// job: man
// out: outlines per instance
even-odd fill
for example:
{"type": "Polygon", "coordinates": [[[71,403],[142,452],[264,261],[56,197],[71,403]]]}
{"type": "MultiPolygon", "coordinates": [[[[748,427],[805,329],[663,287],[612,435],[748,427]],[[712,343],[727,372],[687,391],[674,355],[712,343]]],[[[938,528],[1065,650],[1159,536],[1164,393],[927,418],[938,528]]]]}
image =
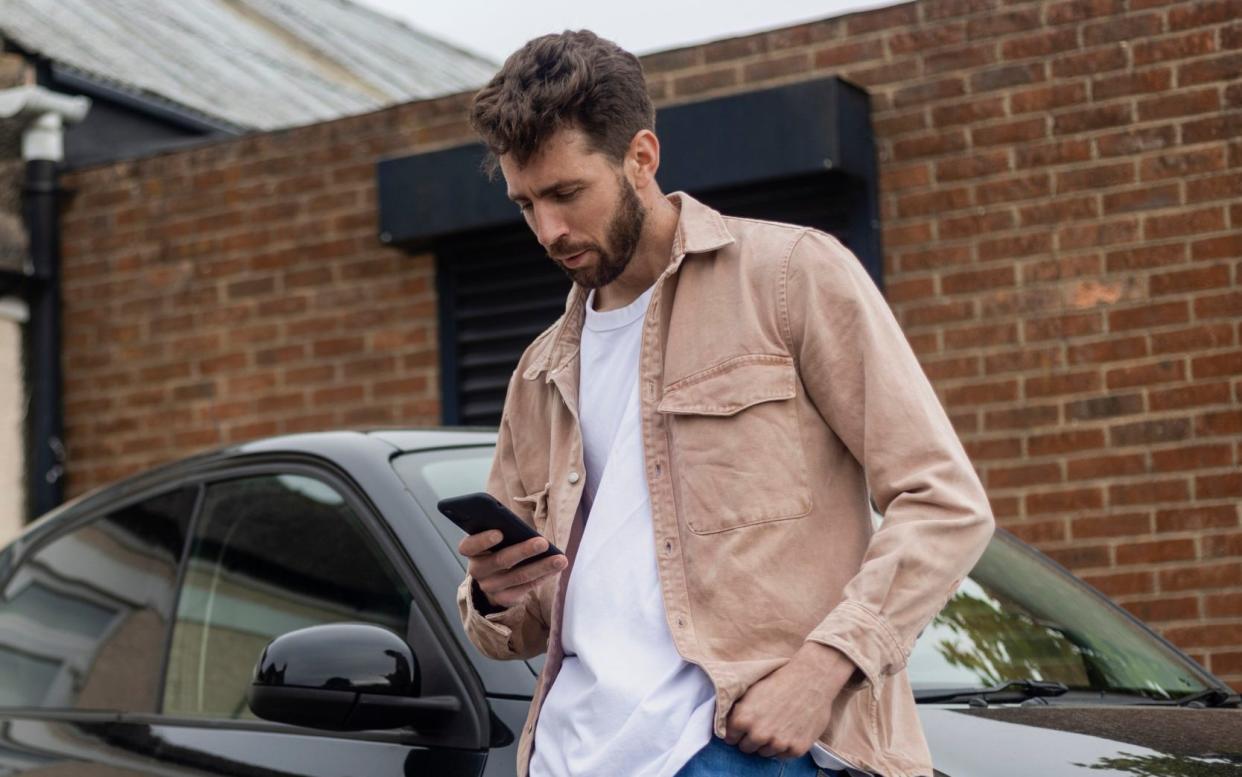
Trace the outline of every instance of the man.
{"type": "Polygon", "coordinates": [[[661,153],[638,59],[585,30],[538,38],[518,50],[474,100],[471,119],[504,176],[508,192],[548,255],[575,281],[563,316],[527,348],[510,382],[488,490],[546,536],[493,553],[498,534],[485,532],[462,539],[460,550],[471,560],[458,599],[467,634],[482,652],[499,659],[548,655],[519,745],[519,775],[799,775],[848,765],[892,777],[931,775],[931,764],[903,667],[918,634],[977,560],[993,530],[993,519],[978,479],[894,318],[856,258],[834,237],[805,228],[724,217],[684,194],[663,195],[655,179],[661,153]],[[551,541],[569,555],[516,566],[551,541]],[[886,518],[873,532],[868,493],[886,518]]]}

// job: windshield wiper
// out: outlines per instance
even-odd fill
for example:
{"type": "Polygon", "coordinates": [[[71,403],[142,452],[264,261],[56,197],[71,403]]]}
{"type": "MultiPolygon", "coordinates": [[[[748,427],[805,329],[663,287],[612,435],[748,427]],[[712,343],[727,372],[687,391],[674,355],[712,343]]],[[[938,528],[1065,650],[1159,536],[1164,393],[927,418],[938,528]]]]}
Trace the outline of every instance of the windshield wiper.
{"type": "Polygon", "coordinates": [[[1069,691],[1068,685],[1058,682],[1025,679],[1009,681],[990,687],[978,688],[943,689],[930,689],[913,692],[917,703],[933,703],[965,700],[973,702],[977,699],[979,703],[1011,701],[1022,701],[1028,699],[1061,696],[1069,691]]]}
{"type": "Polygon", "coordinates": [[[1213,688],[1194,693],[1171,700],[1167,703],[1175,706],[1194,707],[1236,707],[1242,704],[1242,696],[1220,688],[1213,688]]]}

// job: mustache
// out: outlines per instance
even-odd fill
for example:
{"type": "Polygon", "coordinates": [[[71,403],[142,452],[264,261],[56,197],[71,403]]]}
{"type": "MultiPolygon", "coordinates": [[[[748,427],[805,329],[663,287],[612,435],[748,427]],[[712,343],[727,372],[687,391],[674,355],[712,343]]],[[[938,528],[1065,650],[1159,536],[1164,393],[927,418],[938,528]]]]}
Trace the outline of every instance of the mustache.
{"type": "Polygon", "coordinates": [[[588,250],[593,250],[600,252],[600,247],[593,243],[587,243],[575,244],[565,240],[558,240],[549,247],[547,253],[548,257],[555,261],[560,261],[576,255],[588,250]]]}

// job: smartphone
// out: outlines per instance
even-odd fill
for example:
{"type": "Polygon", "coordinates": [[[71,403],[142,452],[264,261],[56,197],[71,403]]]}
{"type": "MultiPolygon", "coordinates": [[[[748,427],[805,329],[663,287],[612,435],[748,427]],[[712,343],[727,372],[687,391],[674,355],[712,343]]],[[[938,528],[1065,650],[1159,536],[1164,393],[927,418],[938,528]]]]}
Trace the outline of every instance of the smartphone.
{"type": "MultiPolygon", "coordinates": [[[[440,500],[437,504],[438,509],[451,521],[468,534],[472,535],[491,530],[499,530],[503,539],[492,548],[493,552],[534,538],[542,536],[509,509],[486,492],[478,492],[440,500]]],[[[521,562],[516,566],[520,566],[555,555],[563,555],[562,551],[549,541],[547,550],[521,562]]]]}

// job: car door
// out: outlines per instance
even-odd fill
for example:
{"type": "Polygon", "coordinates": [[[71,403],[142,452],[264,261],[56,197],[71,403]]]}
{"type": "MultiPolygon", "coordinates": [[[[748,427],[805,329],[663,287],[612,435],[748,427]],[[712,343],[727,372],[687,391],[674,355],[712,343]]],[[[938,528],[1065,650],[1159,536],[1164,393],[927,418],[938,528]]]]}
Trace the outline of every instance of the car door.
{"type": "Polygon", "coordinates": [[[124,777],[150,774],[154,761],[143,743],[139,728],[120,722],[124,715],[151,715],[159,707],[160,675],[168,625],[174,611],[180,558],[187,538],[198,489],[191,485],[128,497],[94,510],[66,513],[31,537],[2,581],[0,600],[0,774],[79,775],[83,777],[124,777]]]}
{"type": "Polygon", "coordinates": [[[478,739],[485,735],[460,674],[454,670],[428,619],[416,575],[408,569],[365,498],[334,473],[303,464],[279,464],[215,475],[207,482],[189,543],[169,643],[159,714],[150,721],[149,733],[164,763],[192,768],[196,774],[369,775],[478,775],[486,758],[478,739]],[[437,730],[349,733],[315,731],[256,719],[245,700],[255,662],[270,639],[298,628],[337,621],[376,624],[403,636],[413,649],[421,671],[423,694],[451,694],[463,699],[462,719],[437,730]]]}

